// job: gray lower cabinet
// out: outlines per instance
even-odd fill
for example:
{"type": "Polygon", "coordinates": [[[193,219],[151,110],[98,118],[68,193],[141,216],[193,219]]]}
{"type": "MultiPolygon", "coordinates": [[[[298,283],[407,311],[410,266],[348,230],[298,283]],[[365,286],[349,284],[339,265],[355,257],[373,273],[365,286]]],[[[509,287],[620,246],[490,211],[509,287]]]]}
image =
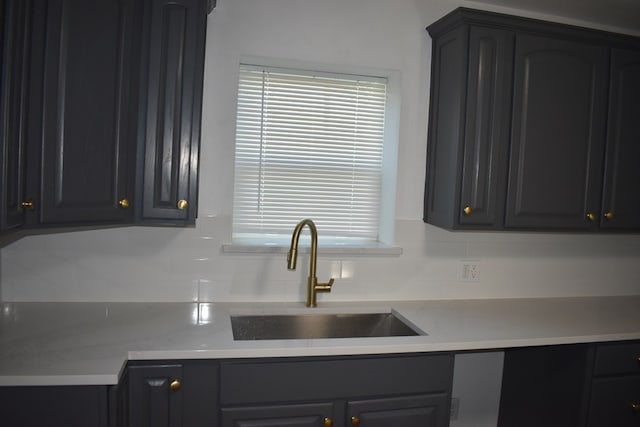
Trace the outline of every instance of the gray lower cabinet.
{"type": "Polygon", "coordinates": [[[222,427],[275,426],[394,427],[399,426],[443,427],[448,425],[453,367],[453,355],[447,354],[431,355],[357,356],[338,358],[294,358],[282,359],[226,361],[221,362],[221,387],[220,402],[222,427]]]}
{"type": "Polygon", "coordinates": [[[76,427],[115,427],[115,412],[112,412],[115,407],[113,397],[113,386],[17,386],[15,387],[0,387],[0,424],[4,427],[32,427],[53,426],[76,427]]]}
{"type": "Polygon", "coordinates": [[[324,402],[320,403],[278,404],[259,406],[250,406],[223,408],[222,413],[221,426],[247,427],[277,427],[281,426],[294,427],[318,427],[331,426],[335,417],[335,405],[331,402],[324,402]]]}
{"type": "Polygon", "coordinates": [[[442,411],[449,406],[450,393],[441,392],[419,395],[351,401],[347,402],[347,419],[352,427],[390,427],[394,426],[413,427],[431,427],[448,425],[448,420],[443,419],[444,414],[448,419],[448,411],[442,411]]]}
{"type": "Polygon", "coordinates": [[[587,427],[631,427],[640,425],[640,342],[624,343],[611,343],[598,345],[595,351],[595,359],[587,427]]]}
{"type": "Polygon", "coordinates": [[[505,351],[504,367],[498,427],[614,427],[640,426],[640,341],[565,345],[511,349],[505,351]]]}
{"type": "Polygon", "coordinates": [[[121,419],[119,425],[123,427],[215,427],[218,423],[218,396],[219,392],[218,363],[214,361],[171,361],[130,362],[121,382],[122,394],[119,402],[121,419]]]}

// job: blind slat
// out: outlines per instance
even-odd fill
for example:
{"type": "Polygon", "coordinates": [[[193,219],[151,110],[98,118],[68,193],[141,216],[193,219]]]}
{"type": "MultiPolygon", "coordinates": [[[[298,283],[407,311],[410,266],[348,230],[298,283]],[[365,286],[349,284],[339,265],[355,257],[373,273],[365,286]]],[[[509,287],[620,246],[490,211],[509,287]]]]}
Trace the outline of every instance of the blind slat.
{"type": "Polygon", "coordinates": [[[373,77],[334,75],[301,71],[292,72],[249,65],[241,65],[238,90],[233,228],[234,235],[289,234],[299,220],[309,217],[315,221],[323,236],[354,237],[376,240],[378,234],[385,110],[386,104],[386,79],[373,77]]]}

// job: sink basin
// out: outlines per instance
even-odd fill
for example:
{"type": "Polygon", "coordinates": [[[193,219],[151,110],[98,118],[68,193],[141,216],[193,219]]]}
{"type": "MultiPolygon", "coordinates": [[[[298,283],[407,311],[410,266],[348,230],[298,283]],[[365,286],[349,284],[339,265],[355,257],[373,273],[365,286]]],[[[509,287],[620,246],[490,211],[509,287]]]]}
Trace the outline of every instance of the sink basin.
{"type": "Polygon", "coordinates": [[[265,340],[290,339],[347,338],[409,336],[425,335],[406,323],[393,313],[358,313],[356,314],[303,314],[281,315],[231,315],[231,321],[234,340],[265,340]]]}

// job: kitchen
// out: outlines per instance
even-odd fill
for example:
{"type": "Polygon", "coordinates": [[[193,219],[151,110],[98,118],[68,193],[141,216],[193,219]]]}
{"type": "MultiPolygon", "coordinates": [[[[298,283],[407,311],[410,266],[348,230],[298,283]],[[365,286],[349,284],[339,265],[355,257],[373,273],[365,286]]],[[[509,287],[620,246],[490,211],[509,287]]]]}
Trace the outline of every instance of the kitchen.
{"type": "MultiPolygon", "coordinates": [[[[398,301],[617,296],[639,295],[640,236],[628,234],[449,232],[422,222],[431,54],[431,42],[424,28],[460,5],[640,35],[640,29],[620,28],[611,23],[598,24],[572,17],[470,2],[404,0],[391,2],[358,0],[326,2],[219,0],[214,11],[208,16],[200,161],[198,220],[194,228],[124,227],[27,236],[1,249],[0,301],[5,302],[304,302],[304,268],[293,273],[286,270],[286,253],[234,253],[221,250],[231,239],[235,113],[238,62],[245,56],[341,66],[397,70],[401,76],[394,247],[403,249],[401,254],[373,254],[369,256],[342,254],[319,255],[318,274],[337,277],[331,293],[319,296],[319,306],[327,302],[398,301]],[[479,266],[479,281],[464,281],[458,276],[462,264],[472,261],[479,266]]],[[[499,373],[491,378],[481,378],[484,395],[472,394],[472,399],[490,399],[494,407],[486,414],[466,414],[475,424],[465,424],[465,408],[472,407],[462,397],[459,418],[452,425],[495,425],[502,364],[501,353],[465,354],[456,361],[456,373],[468,372],[464,378],[454,377],[454,395],[475,383],[469,371],[499,373]],[[486,424],[477,423],[479,416],[487,417],[486,424]]],[[[493,407],[480,404],[478,412],[493,407]]]]}

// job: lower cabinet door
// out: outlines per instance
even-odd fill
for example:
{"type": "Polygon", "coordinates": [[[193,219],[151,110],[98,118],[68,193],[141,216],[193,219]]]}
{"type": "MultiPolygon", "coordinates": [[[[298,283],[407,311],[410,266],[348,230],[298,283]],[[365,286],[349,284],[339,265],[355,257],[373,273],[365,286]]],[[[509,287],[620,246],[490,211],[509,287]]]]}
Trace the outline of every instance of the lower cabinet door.
{"type": "Polygon", "coordinates": [[[331,427],[334,423],[334,404],[329,402],[327,403],[314,403],[283,405],[277,405],[246,407],[222,408],[222,427],[326,427],[331,427]]]}
{"type": "Polygon", "coordinates": [[[635,427],[640,426],[640,376],[635,375],[622,377],[600,378],[593,381],[590,410],[588,420],[588,427],[635,427]]]}
{"type": "Polygon", "coordinates": [[[181,389],[183,370],[181,365],[161,365],[157,366],[133,366],[128,368],[130,385],[129,394],[129,427],[178,427],[183,425],[183,393],[181,389]]]}
{"type": "Polygon", "coordinates": [[[448,407],[448,394],[444,393],[377,399],[353,401],[348,402],[348,419],[352,427],[443,427],[448,425],[449,414],[448,407]]]}
{"type": "Polygon", "coordinates": [[[76,427],[107,427],[113,425],[116,419],[110,420],[110,415],[109,386],[19,386],[11,387],[0,387],[0,427],[36,427],[53,426],[76,427]]]}

